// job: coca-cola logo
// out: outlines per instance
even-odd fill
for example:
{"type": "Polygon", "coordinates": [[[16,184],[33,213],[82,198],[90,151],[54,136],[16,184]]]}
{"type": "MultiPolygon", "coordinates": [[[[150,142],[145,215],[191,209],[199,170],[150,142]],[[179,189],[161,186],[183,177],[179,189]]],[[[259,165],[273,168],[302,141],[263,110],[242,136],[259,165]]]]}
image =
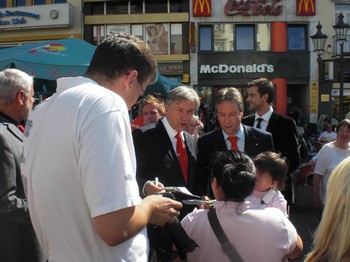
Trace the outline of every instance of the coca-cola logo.
{"type": "Polygon", "coordinates": [[[270,1],[266,0],[228,0],[225,5],[224,11],[227,16],[239,15],[248,16],[266,15],[273,16],[277,16],[281,14],[283,6],[277,4],[282,0],[274,0],[270,1]]]}

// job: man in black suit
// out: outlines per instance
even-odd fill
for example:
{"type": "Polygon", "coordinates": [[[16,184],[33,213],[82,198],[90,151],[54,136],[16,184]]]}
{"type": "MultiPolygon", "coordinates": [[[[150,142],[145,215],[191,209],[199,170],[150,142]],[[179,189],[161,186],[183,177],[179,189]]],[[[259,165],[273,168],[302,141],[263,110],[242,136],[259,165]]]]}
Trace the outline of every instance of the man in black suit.
{"type": "Polygon", "coordinates": [[[265,78],[261,78],[248,83],[248,95],[247,100],[250,110],[256,112],[242,119],[244,124],[260,128],[272,134],[273,139],[276,152],[280,153],[289,160],[289,171],[287,175],[284,192],[282,191],[289,205],[294,203],[293,182],[292,184],[291,173],[300,165],[300,158],[298,138],[296,129],[296,125],[293,119],[287,116],[281,115],[274,111],[271,105],[274,98],[274,86],[271,81],[265,78]]]}
{"type": "MultiPolygon", "coordinates": [[[[195,111],[199,106],[199,97],[194,89],[186,86],[181,86],[172,90],[167,96],[165,104],[165,117],[156,123],[150,124],[137,129],[133,132],[133,136],[137,163],[137,173],[136,175],[140,188],[145,196],[157,193],[163,190],[163,186],[167,186],[186,187],[190,192],[193,191],[195,179],[195,167],[197,148],[195,140],[189,133],[185,132],[191,122],[193,116],[195,111]],[[161,183],[155,181],[156,176],[161,183]],[[183,145],[182,151],[179,145],[183,145]],[[181,158],[185,155],[185,159],[181,158]]],[[[169,238],[163,233],[162,229],[148,226],[151,251],[150,255],[152,256],[152,249],[156,252],[158,261],[166,261],[170,260],[169,255],[172,251],[172,244],[169,238]]],[[[180,211],[180,219],[185,215],[191,211],[193,207],[184,206],[180,211]]],[[[179,193],[175,200],[182,200],[179,193]]]]}
{"type": "Polygon", "coordinates": [[[13,262],[32,262],[41,261],[40,249],[30,218],[21,175],[20,163],[23,146],[23,133],[24,129],[20,122],[26,119],[33,104],[33,95],[34,93],[32,77],[21,71],[16,69],[6,69],[0,73],[0,174],[0,261],[13,262]]]}
{"type": "Polygon", "coordinates": [[[215,104],[218,121],[221,127],[203,136],[199,137],[198,142],[197,176],[195,193],[201,195],[207,195],[211,196],[210,186],[210,169],[211,159],[215,152],[226,150],[238,150],[247,154],[251,157],[254,157],[258,154],[265,151],[274,151],[274,148],[271,134],[261,130],[247,126],[241,124],[244,108],[242,95],[237,89],[233,87],[225,88],[219,90],[215,97],[215,104]],[[236,146],[234,142],[229,142],[232,138],[236,139],[236,146]]]}

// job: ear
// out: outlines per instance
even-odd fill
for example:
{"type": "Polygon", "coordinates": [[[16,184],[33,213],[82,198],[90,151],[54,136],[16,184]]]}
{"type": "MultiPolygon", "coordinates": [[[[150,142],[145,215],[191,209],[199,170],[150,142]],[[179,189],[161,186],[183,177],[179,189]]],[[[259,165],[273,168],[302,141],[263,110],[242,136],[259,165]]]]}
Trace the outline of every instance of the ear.
{"type": "Polygon", "coordinates": [[[275,180],[273,180],[272,185],[271,183],[272,187],[275,187],[276,189],[277,185],[277,181],[275,180]]]}
{"type": "Polygon", "coordinates": [[[264,94],[262,97],[264,101],[267,101],[268,99],[268,94],[264,94]]]}
{"type": "Polygon", "coordinates": [[[25,100],[25,94],[23,90],[21,90],[17,92],[16,97],[16,101],[19,105],[23,105],[25,100]]]}
{"type": "Polygon", "coordinates": [[[138,75],[138,71],[137,70],[133,70],[128,74],[127,75],[127,83],[129,87],[133,82],[134,81],[138,81],[137,79],[138,75]]]}

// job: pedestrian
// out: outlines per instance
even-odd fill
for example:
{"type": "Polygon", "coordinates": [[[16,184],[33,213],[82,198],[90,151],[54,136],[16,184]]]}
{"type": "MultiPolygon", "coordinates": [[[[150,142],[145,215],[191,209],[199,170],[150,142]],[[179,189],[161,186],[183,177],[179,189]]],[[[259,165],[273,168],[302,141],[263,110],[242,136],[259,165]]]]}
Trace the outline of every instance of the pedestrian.
{"type": "Polygon", "coordinates": [[[315,166],[313,178],[313,204],[316,206],[321,207],[321,211],[325,203],[327,185],[328,181],[331,176],[332,172],[341,161],[350,156],[350,120],[344,119],[338,124],[336,128],[337,138],[335,141],[327,143],[323,146],[317,155],[317,160],[315,166]]]}
{"type": "Polygon", "coordinates": [[[132,35],[118,34],[107,38],[97,47],[84,77],[62,78],[57,80],[57,93],[37,106],[30,114],[27,122],[24,143],[23,171],[27,186],[29,207],[34,227],[46,257],[50,262],[61,261],[147,261],[148,244],[146,228],[147,223],[162,225],[173,220],[172,216],[180,214],[177,210],[181,208],[181,203],[159,196],[150,196],[141,200],[136,180],[136,162],[129,119],[128,111],[141,95],[151,79],[155,75],[156,63],[149,47],[140,39],[132,35]]]}
{"type": "Polygon", "coordinates": [[[349,225],[350,217],[350,159],[349,157],[340,162],[339,164],[334,170],[328,182],[327,189],[327,197],[321,221],[317,229],[313,243],[313,249],[306,257],[305,262],[317,262],[321,261],[344,262],[350,261],[350,229],[349,225]]]}
{"type": "Polygon", "coordinates": [[[251,157],[253,157],[265,151],[274,151],[274,148],[271,134],[261,130],[242,124],[242,121],[244,110],[243,98],[240,92],[235,87],[221,88],[215,96],[215,105],[217,117],[220,127],[198,138],[198,147],[197,174],[196,188],[195,193],[199,195],[207,195],[213,197],[210,188],[210,161],[215,152],[229,149],[244,152],[251,157]]]}
{"type": "Polygon", "coordinates": [[[270,151],[265,152],[261,153],[253,159],[256,170],[256,183],[255,188],[253,192],[246,200],[248,200],[257,206],[270,207],[274,207],[280,209],[284,215],[288,216],[287,203],[284,197],[280,191],[283,190],[285,181],[286,175],[288,171],[288,164],[286,160],[278,154],[270,151]]]}
{"type": "MultiPolygon", "coordinates": [[[[165,117],[161,119],[154,125],[133,131],[134,144],[136,153],[137,165],[137,177],[140,189],[144,189],[142,193],[146,196],[157,193],[163,190],[163,186],[172,187],[185,187],[191,192],[193,192],[195,177],[196,154],[197,150],[195,138],[185,131],[192,120],[194,113],[199,106],[199,98],[196,92],[193,88],[185,86],[179,86],[170,91],[166,97],[165,106],[165,117]],[[154,181],[156,176],[160,183],[154,181]]],[[[173,254],[172,243],[167,234],[165,234],[161,228],[150,226],[149,231],[151,250],[155,253],[159,261],[170,261],[173,254]]],[[[180,219],[188,213],[194,208],[190,206],[185,206],[181,210],[180,219]]],[[[182,194],[175,194],[176,199],[182,200],[182,194]]]]}
{"type": "Polygon", "coordinates": [[[285,258],[294,259],[301,255],[303,247],[302,241],[295,228],[286,216],[277,208],[259,208],[252,207],[243,200],[251,194],[255,186],[255,168],[252,160],[245,154],[239,151],[226,150],[222,152],[217,152],[212,159],[212,174],[211,185],[216,201],[211,212],[207,209],[196,209],[185,217],[181,222],[184,229],[191,239],[197,243],[198,247],[193,252],[187,253],[187,261],[205,261],[212,262],[217,261],[224,262],[228,261],[263,262],[281,261],[285,258]],[[218,226],[211,222],[211,216],[216,216],[218,226]],[[218,239],[223,238],[222,235],[226,235],[225,245],[218,239]],[[223,232],[220,234],[217,228],[221,227],[223,232]],[[236,252],[236,256],[232,255],[236,252]]]}
{"type": "Polygon", "coordinates": [[[34,97],[33,78],[27,74],[17,69],[6,69],[0,72],[0,156],[1,156],[0,165],[0,261],[13,262],[34,262],[41,261],[40,247],[35,234],[30,218],[27,201],[22,181],[21,174],[20,163],[23,146],[23,135],[24,127],[21,125],[22,121],[26,120],[29,112],[33,105],[34,97]]]}
{"type": "Polygon", "coordinates": [[[300,164],[300,157],[298,137],[295,123],[293,119],[287,116],[278,113],[273,109],[272,104],[275,92],[273,82],[265,78],[259,78],[248,83],[248,93],[247,102],[251,111],[256,112],[245,117],[242,122],[247,125],[256,127],[266,131],[272,134],[275,151],[288,159],[289,165],[289,169],[286,180],[285,188],[282,192],[286,199],[289,205],[294,204],[294,192],[291,174],[294,170],[298,168],[300,164]]]}

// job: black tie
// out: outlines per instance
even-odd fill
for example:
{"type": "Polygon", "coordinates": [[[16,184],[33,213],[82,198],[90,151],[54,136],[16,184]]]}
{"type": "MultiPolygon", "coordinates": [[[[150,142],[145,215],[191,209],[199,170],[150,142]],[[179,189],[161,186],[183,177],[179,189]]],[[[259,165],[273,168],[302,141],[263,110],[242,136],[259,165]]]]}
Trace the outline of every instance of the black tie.
{"type": "Polygon", "coordinates": [[[261,128],[261,123],[263,120],[263,118],[257,118],[257,123],[256,128],[260,128],[259,129],[261,128]]]}

